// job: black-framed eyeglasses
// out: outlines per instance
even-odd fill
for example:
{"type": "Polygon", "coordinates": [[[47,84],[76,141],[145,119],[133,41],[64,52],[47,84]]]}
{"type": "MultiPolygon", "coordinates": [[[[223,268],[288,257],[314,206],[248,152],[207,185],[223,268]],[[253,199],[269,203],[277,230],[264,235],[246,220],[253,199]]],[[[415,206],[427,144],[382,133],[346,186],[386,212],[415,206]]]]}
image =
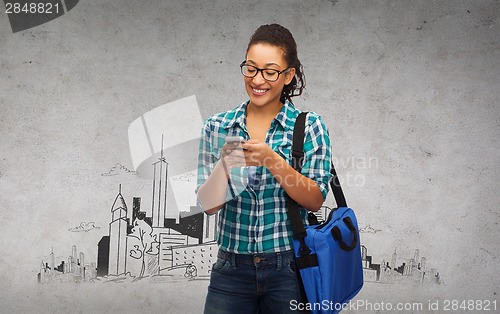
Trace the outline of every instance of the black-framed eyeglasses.
{"type": "Polygon", "coordinates": [[[265,69],[258,68],[254,66],[246,64],[246,61],[243,61],[240,65],[241,72],[243,76],[250,78],[254,78],[260,71],[262,76],[266,81],[273,82],[277,81],[280,75],[281,74],[286,72],[290,70],[290,67],[286,68],[285,70],[281,71],[275,69],[271,69],[263,68],[265,69]]]}

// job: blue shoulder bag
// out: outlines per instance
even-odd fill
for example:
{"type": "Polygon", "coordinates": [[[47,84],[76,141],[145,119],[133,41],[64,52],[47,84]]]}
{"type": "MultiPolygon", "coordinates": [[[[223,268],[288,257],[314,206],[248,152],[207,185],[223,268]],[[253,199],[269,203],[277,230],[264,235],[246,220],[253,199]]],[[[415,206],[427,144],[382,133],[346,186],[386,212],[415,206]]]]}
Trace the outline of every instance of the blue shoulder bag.
{"type": "MultiPolygon", "coordinates": [[[[348,207],[332,161],[331,170],[333,177],[330,185],[333,192],[337,207],[330,212],[327,219],[320,224],[313,219],[309,219],[310,226],[304,226],[300,213],[299,205],[287,195],[287,206],[293,232],[293,242],[297,272],[301,293],[300,308],[315,314],[338,313],[361,289],[363,285],[363,274],[361,254],[357,221],[353,210],[348,207]]],[[[303,148],[306,112],[301,112],[297,118],[293,135],[292,165],[300,174],[304,155],[303,148]]],[[[309,218],[315,217],[311,212],[309,218]]]]}

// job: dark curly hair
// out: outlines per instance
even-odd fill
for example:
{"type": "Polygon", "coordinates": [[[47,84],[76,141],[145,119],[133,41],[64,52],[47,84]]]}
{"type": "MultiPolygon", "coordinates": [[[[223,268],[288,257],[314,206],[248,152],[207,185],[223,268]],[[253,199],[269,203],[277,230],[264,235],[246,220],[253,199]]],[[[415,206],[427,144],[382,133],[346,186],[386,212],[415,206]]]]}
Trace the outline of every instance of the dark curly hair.
{"type": "Polygon", "coordinates": [[[286,28],[278,24],[270,24],[266,25],[261,25],[254,33],[251,37],[247,49],[247,53],[251,46],[255,44],[262,43],[268,44],[282,48],[284,51],[284,57],[289,67],[295,68],[295,75],[291,82],[283,87],[281,98],[282,103],[285,100],[291,101],[291,97],[300,96],[305,86],[305,78],[302,65],[297,55],[297,45],[290,31],[286,28]]]}

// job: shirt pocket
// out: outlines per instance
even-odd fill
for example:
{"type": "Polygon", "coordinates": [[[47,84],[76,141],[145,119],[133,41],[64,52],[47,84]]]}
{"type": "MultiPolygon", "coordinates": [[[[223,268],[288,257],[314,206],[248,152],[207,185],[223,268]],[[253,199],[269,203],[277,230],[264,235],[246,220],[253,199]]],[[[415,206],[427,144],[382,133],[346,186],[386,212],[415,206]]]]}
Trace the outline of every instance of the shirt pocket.
{"type": "Polygon", "coordinates": [[[287,140],[283,140],[282,142],[278,143],[278,144],[273,150],[275,151],[290,164],[291,164],[291,159],[292,143],[287,140]]]}

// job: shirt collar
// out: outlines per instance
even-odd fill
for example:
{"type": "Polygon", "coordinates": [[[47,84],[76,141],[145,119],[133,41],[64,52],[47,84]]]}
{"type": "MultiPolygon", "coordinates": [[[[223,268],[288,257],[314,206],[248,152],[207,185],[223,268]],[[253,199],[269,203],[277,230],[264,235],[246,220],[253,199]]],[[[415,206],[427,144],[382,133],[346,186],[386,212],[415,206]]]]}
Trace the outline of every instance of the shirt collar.
{"type": "Polygon", "coordinates": [[[293,129],[294,121],[290,119],[292,118],[290,117],[295,117],[299,114],[293,114],[296,110],[293,104],[287,100],[285,100],[285,102],[282,107],[280,111],[273,120],[281,124],[281,125],[285,131],[286,130],[293,129]]]}
{"type": "Polygon", "coordinates": [[[231,114],[232,118],[230,120],[226,120],[224,125],[222,127],[226,129],[228,129],[232,127],[236,124],[240,125],[240,127],[243,127],[245,120],[245,118],[246,108],[249,102],[249,100],[248,100],[232,110],[231,109],[232,116],[231,114]]]}

